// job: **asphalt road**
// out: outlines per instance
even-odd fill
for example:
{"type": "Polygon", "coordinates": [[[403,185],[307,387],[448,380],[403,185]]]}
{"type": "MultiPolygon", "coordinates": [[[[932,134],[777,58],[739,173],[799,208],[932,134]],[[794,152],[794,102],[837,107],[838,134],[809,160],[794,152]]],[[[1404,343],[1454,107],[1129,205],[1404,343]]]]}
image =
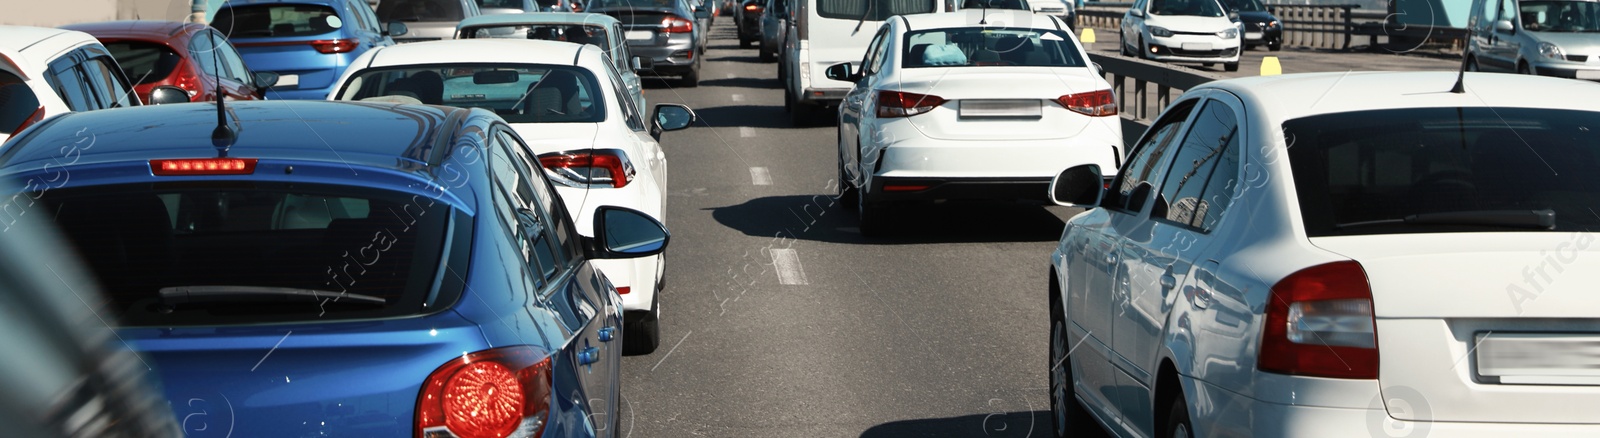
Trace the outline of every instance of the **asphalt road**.
{"type": "MultiPolygon", "coordinates": [[[[623,358],[622,437],[795,437],[1048,436],[1050,427],[1047,370],[1047,257],[1073,209],[1038,204],[954,203],[904,210],[901,236],[876,239],[860,238],[854,212],[832,202],[836,184],[835,126],[792,128],[782,107],[782,86],[776,80],[776,64],[758,63],[755,50],[738,48],[731,17],[718,17],[699,88],[668,88],[663,81],[645,78],[650,103],[684,103],[697,110],[702,122],[688,130],[669,133],[662,139],[670,159],[670,197],[666,222],[673,233],[662,300],[662,346],[653,354],[623,358]]],[[[1286,71],[1451,68],[1455,61],[1417,56],[1343,54],[1287,49],[1277,53],[1286,71]]],[[[1255,75],[1265,50],[1249,51],[1240,75],[1255,75]]],[[[1102,30],[1093,51],[1116,51],[1114,33],[1102,30]]],[[[1128,136],[1138,136],[1139,126],[1130,122],[1128,136]]]]}

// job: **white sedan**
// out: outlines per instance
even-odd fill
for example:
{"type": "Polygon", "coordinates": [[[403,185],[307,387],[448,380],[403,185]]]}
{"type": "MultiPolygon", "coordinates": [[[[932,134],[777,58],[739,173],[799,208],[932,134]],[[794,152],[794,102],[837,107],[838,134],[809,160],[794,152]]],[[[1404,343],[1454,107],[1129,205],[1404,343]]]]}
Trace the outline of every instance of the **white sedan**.
{"type": "Polygon", "coordinates": [[[1117,436],[1343,437],[1360,436],[1600,436],[1600,354],[1599,248],[1592,233],[1600,230],[1600,110],[1600,85],[1553,78],[1467,73],[1457,94],[1455,72],[1327,73],[1257,77],[1207,83],[1183,94],[1156,119],[1108,187],[1095,166],[1071,167],[1051,184],[1055,202],[1091,208],[1069,220],[1051,260],[1049,291],[1052,404],[1058,435],[1095,421],[1117,436]]]}
{"type": "MultiPolygon", "coordinates": [[[[594,236],[592,213],[602,205],[628,206],[664,221],[667,181],[667,160],[658,140],[662,131],[686,128],[694,119],[694,114],[686,105],[658,104],[648,119],[640,113],[616,69],[599,46],[537,40],[471,39],[424,42],[373,49],[355,61],[339,82],[329,99],[433,104],[494,109],[528,144],[529,160],[537,160],[554,184],[582,235],[594,236]]],[[[660,342],[658,294],[663,273],[663,255],[596,263],[623,296],[626,349],[631,355],[652,352],[660,342]]]]}
{"type": "Polygon", "coordinates": [[[1231,11],[1216,0],[1137,0],[1124,15],[1120,25],[1121,53],[1160,61],[1201,63],[1208,67],[1216,63],[1223,63],[1226,71],[1237,71],[1243,43],[1242,28],[1237,11],[1231,11]]]}
{"type": "Polygon", "coordinates": [[[838,163],[843,202],[857,204],[863,236],[885,231],[892,202],[952,199],[1042,199],[1050,178],[1063,168],[1091,162],[1112,169],[1120,157],[1123,138],[1111,86],[1100,77],[1070,30],[1058,18],[1010,10],[979,10],[891,17],[879,28],[858,68],[846,62],[828,68],[829,78],[855,83],[839,109],[838,163]]]}

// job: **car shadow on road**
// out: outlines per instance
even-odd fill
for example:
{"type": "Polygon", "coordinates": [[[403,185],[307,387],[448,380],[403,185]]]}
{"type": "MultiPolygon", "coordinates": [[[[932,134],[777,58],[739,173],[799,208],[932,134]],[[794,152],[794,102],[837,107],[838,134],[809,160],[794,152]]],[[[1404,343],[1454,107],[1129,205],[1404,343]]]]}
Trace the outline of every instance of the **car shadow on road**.
{"type": "Polygon", "coordinates": [[[774,237],[823,242],[855,244],[910,244],[988,242],[1024,242],[1055,241],[1061,234],[1065,222],[1052,209],[1062,208],[1063,215],[1067,210],[1062,207],[1045,207],[1041,203],[988,201],[953,201],[941,203],[923,203],[898,206],[889,222],[897,225],[886,236],[864,237],[860,235],[858,218],[854,210],[838,203],[832,194],[778,196],[755,198],[741,204],[711,208],[713,218],[721,224],[750,236],[774,237]]]}
{"type": "Polygon", "coordinates": [[[760,78],[739,77],[733,78],[702,80],[699,85],[704,86],[737,87],[756,89],[782,89],[782,84],[774,78],[760,78]]]}
{"type": "MultiPolygon", "coordinates": [[[[861,438],[935,437],[1044,438],[1053,436],[1051,411],[1020,412],[1000,413],[943,418],[908,420],[885,423],[872,427],[862,433],[861,438]]],[[[1082,436],[1103,437],[1103,434],[1078,434],[1069,436],[1082,436]]]]}
{"type": "Polygon", "coordinates": [[[755,53],[755,48],[750,48],[752,55],[744,56],[721,56],[707,59],[710,61],[733,62],[756,64],[768,64],[768,63],[760,61],[758,53],[755,53]]]}
{"type": "Polygon", "coordinates": [[[695,126],[724,127],[781,128],[783,129],[796,128],[789,122],[789,118],[781,106],[741,105],[729,105],[704,108],[694,108],[695,112],[701,124],[695,126]]]}

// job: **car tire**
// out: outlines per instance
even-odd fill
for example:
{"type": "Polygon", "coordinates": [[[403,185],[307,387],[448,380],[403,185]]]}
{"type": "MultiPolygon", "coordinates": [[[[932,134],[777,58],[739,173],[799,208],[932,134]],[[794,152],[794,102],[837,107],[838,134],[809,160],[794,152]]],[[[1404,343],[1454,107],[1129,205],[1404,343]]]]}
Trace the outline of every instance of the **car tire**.
{"type": "Polygon", "coordinates": [[[1268,43],[1267,47],[1269,51],[1274,51],[1274,52],[1282,50],[1282,40],[1280,39],[1268,43]]]}
{"type": "Polygon", "coordinates": [[[660,343],[659,304],[662,297],[659,291],[655,296],[650,310],[646,312],[632,312],[624,315],[624,339],[623,353],[628,356],[650,354],[658,349],[660,343]]]}
{"type": "Polygon", "coordinates": [[[1235,62],[1231,63],[1224,63],[1224,70],[1228,72],[1237,72],[1239,69],[1239,63],[1235,62]]]}
{"type": "Polygon", "coordinates": [[[887,216],[891,212],[877,203],[869,201],[869,195],[866,189],[859,189],[856,198],[859,223],[858,232],[864,237],[876,237],[886,235],[887,216]]]}
{"type": "Polygon", "coordinates": [[[700,78],[700,72],[698,63],[681,77],[679,83],[680,87],[691,88],[698,87],[700,78]]]}
{"type": "MultiPolygon", "coordinates": [[[[859,193],[849,179],[845,167],[845,161],[842,150],[839,151],[838,164],[838,178],[837,183],[839,187],[838,196],[836,201],[844,206],[848,209],[854,209],[857,205],[859,193]]],[[[841,148],[842,146],[842,137],[841,139],[841,148]]]]}
{"type": "Polygon", "coordinates": [[[1519,61],[1517,68],[1517,73],[1519,74],[1530,75],[1535,73],[1532,68],[1526,61],[1519,61]]]}
{"type": "Polygon", "coordinates": [[[1195,434],[1184,399],[1180,392],[1172,401],[1169,405],[1166,425],[1162,426],[1165,432],[1162,436],[1174,438],[1193,438],[1195,434]]]}
{"type": "Polygon", "coordinates": [[[1253,50],[1257,45],[1251,44],[1247,44],[1245,45],[1244,45],[1242,50],[1245,51],[1253,50]]]}
{"type": "Polygon", "coordinates": [[[1055,437],[1061,438],[1081,435],[1083,431],[1094,424],[1076,398],[1072,388],[1073,376],[1069,355],[1070,349],[1062,307],[1059,298],[1059,291],[1052,287],[1050,301],[1051,334],[1050,361],[1048,370],[1051,395],[1051,408],[1055,437]]]}
{"type": "Polygon", "coordinates": [[[768,51],[764,46],[759,49],[759,61],[763,63],[770,63],[775,61],[776,59],[775,53],[768,51]]]}
{"type": "Polygon", "coordinates": [[[1119,41],[1119,54],[1122,56],[1129,57],[1133,56],[1133,52],[1128,49],[1128,44],[1124,41],[1119,41]]]}
{"type": "Polygon", "coordinates": [[[1149,59],[1154,58],[1149,54],[1149,50],[1145,43],[1141,34],[1139,37],[1138,42],[1135,48],[1138,53],[1138,58],[1145,59],[1149,59]]]}

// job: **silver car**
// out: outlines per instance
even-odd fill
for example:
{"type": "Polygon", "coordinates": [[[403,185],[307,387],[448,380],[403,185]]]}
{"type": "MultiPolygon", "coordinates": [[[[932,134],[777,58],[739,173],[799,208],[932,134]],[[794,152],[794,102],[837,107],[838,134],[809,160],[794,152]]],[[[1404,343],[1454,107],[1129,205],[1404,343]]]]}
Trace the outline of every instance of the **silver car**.
{"type": "Polygon", "coordinates": [[[648,67],[644,59],[633,55],[625,37],[621,22],[610,16],[594,13],[541,12],[535,13],[485,15],[462,20],[456,29],[455,39],[484,38],[505,38],[553,40],[595,45],[601,48],[622,79],[627,90],[638,108],[647,108],[640,80],[636,71],[648,67]]]}
{"type": "Polygon", "coordinates": [[[1475,71],[1502,71],[1581,79],[1600,80],[1600,0],[1499,0],[1486,4],[1486,0],[1476,0],[1472,9],[1473,15],[1469,22],[1470,34],[1466,68],[1475,71]]]}
{"type": "Polygon", "coordinates": [[[395,42],[400,43],[451,39],[459,22],[464,19],[480,15],[480,10],[476,0],[386,0],[380,3],[376,11],[379,21],[384,23],[396,21],[406,22],[407,32],[403,37],[394,37],[395,42]]]}

